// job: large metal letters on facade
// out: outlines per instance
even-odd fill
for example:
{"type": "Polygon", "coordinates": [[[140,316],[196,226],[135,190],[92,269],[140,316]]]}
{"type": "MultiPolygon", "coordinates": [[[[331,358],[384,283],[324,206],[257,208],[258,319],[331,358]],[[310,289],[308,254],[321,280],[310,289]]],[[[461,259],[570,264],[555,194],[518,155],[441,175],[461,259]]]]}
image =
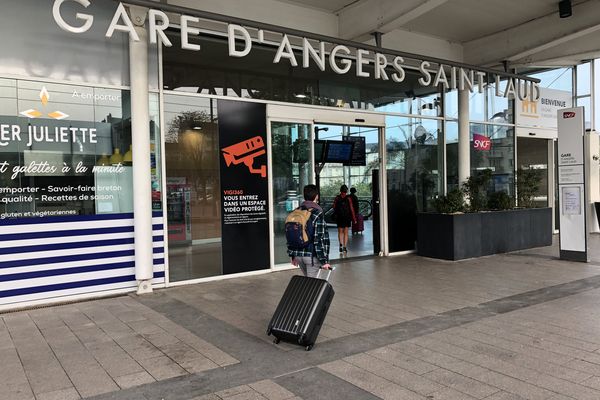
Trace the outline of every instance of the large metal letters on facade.
{"type": "MultiPolygon", "coordinates": [[[[252,38],[248,29],[239,25],[229,23],[227,31],[230,57],[244,57],[250,54],[254,42],[276,45],[277,50],[272,63],[288,62],[292,67],[299,67],[299,57],[303,68],[309,68],[311,61],[323,72],[327,66],[336,74],[347,74],[353,69],[357,77],[375,79],[399,83],[405,79],[405,60],[400,56],[392,56],[359,48],[351,50],[348,46],[303,38],[301,48],[292,46],[289,35],[283,34],[278,42],[266,41],[264,31],[260,29],[256,31],[256,38],[252,38]],[[373,68],[372,72],[366,70],[367,64],[373,68]],[[328,63],[325,61],[328,52],[328,63]]],[[[419,85],[436,87],[442,85],[447,91],[456,89],[482,92],[488,83],[488,73],[480,70],[433,63],[425,60],[419,63],[418,70],[421,76],[418,80],[419,85]]],[[[501,83],[501,75],[494,75],[496,96],[503,97],[513,96],[522,100],[529,98],[535,101],[540,98],[539,85],[533,81],[510,77],[501,83]]],[[[155,45],[159,40],[165,47],[173,46],[164,31],[169,27],[169,17],[163,11],[150,9],[148,15],[149,42],[155,45]]],[[[61,5],[68,0],[55,0],[52,11],[56,24],[65,31],[77,34],[85,32],[91,28],[94,23],[93,15],[82,13],[76,13],[75,18],[81,22],[77,25],[70,25],[61,13],[61,5]]],[[[140,41],[136,32],[123,4],[119,3],[110,24],[107,28],[105,36],[110,39],[115,32],[127,33],[132,41],[140,41]]],[[[201,51],[200,45],[188,42],[190,35],[199,35],[200,29],[188,25],[201,23],[198,17],[182,15],[180,18],[181,48],[192,51],[201,51]]],[[[90,5],[90,0],[69,0],[78,3],[85,9],[90,5]]]]}

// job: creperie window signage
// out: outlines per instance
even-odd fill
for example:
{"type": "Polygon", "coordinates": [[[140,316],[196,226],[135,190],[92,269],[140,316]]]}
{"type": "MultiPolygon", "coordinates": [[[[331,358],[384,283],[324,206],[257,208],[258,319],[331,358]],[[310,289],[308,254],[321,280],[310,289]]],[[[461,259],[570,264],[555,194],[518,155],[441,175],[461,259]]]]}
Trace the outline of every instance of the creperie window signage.
{"type": "MultiPolygon", "coordinates": [[[[351,50],[348,46],[337,44],[330,44],[331,49],[326,52],[326,41],[311,41],[303,37],[301,57],[295,53],[287,33],[283,35],[277,44],[277,50],[272,63],[287,62],[293,67],[309,68],[313,64],[323,71],[328,68],[335,73],[341,75],[349,73],[353,70],[357,77],[396,82],[403,82],[406,76],[404,58],[397,55],[392,59],[384,54],[363,49],[351,50]],[[369,64],[374,68],[372,73],[364,69],[369,64]]],[[[418,68],[421,75],[418,81],[419,85],[436,87],[441,84],[447,90],[459,89],[482,93],[487,84],[487,72],[442,64],[436,65],[428,61],[421,61],[418,68]]],[[[501,83],[501,75],[495,75],[495,95],[499,97],[514,97],[523,100],[529,98],[536,102],[540,96],[539,86],[536,82],[508,77],[501,83]]],[[[62,4],[69,1],[79,3],[84,9],[91,5],[90,0],[54,0],[53,17],[58,26],[66,31],[77,34],[87,32],[94,23],[94,15],[77,11],[75,18],[81,22],[77,25],[71,25],[64,19],[61,9],[62,4]]],[[[228,40],[229,56],[240,58],[250,54],[253,43],[249,32],[244,26],[228,24],[228,40]]],[[[147,17],[148,23],[149,43],[156,44],[159,40],[165,47],[171,47],[172,43],[164,32],[169,26],[169,18],[162,10],[149,9],[147,17]]],[[[140,40],[133,23],[123,4],[119,3],[105,34],[106,38],[112,38],[115,32],[127,33],[132,41],[140,40]]],[[[200,34],[200,30],[189,25],[200,23],[200,19],[194,16],[180,15],[181,49],[200,52],[202,46],[190,42],[190,36],[200,34]]],[[[264,30],[258,30],[258,41],[264,43],[264,30]]]]}

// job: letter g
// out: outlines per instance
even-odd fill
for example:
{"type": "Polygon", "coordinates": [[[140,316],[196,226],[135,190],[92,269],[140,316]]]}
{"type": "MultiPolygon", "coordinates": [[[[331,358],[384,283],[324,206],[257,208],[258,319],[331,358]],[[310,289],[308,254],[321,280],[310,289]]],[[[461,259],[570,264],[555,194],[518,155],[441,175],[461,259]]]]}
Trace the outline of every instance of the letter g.
{"type": "MultiPolygon", "coordinates": [[[[62,17],[60,13],[60,8],[63,3],[68,0],[55,0],[52,11],[53,11],[53,16],[55,21],[59,27],[68,32],[75,33],[83,33],[89,30],[93,23],[93,16],[87,14],[77,13],[75,18],[85,21],[83,25],[79,27],[74,27],[68,24],[62,17]]],[[[90,0],[70,0],[78,3],[86,8],[90,5],[90,0]]]]}

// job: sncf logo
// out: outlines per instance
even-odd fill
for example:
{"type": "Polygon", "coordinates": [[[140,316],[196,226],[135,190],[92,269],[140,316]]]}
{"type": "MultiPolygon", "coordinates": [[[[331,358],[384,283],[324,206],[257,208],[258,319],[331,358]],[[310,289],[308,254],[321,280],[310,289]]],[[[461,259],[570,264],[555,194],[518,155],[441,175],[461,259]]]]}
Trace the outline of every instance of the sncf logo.
{"type": "Polygon", "coordinates": [[[563,118],[568,119],[566,118],[571,118],[575,117],[576,113],[574,112],[563,112],[563,118]]]}
{"type": "Polygon", "coordinates": [[[473,134],[474,148],[475,150],[482,151],[489,151],[491,148],[491,139],[483,135],[477,134],[473,134]]]}

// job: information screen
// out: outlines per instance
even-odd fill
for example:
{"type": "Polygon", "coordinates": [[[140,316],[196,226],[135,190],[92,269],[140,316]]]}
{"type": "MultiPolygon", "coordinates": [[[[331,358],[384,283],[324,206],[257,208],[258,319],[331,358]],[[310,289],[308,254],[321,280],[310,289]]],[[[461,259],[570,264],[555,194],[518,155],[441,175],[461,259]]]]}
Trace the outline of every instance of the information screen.
{"type": "Polygon", "coordinates": [[[343,138],[343,140],[353,144],[352,159],[344,164],[350,166],[366,166],[366,138],[359,136],[348,136],[343,138]]]}
{"type": "Polygon", "coordinates": [[[328,141],[325,162],[336,163],[348,163],[352,159],[353,147],[353,143],[345,141],[328,141]]]}

